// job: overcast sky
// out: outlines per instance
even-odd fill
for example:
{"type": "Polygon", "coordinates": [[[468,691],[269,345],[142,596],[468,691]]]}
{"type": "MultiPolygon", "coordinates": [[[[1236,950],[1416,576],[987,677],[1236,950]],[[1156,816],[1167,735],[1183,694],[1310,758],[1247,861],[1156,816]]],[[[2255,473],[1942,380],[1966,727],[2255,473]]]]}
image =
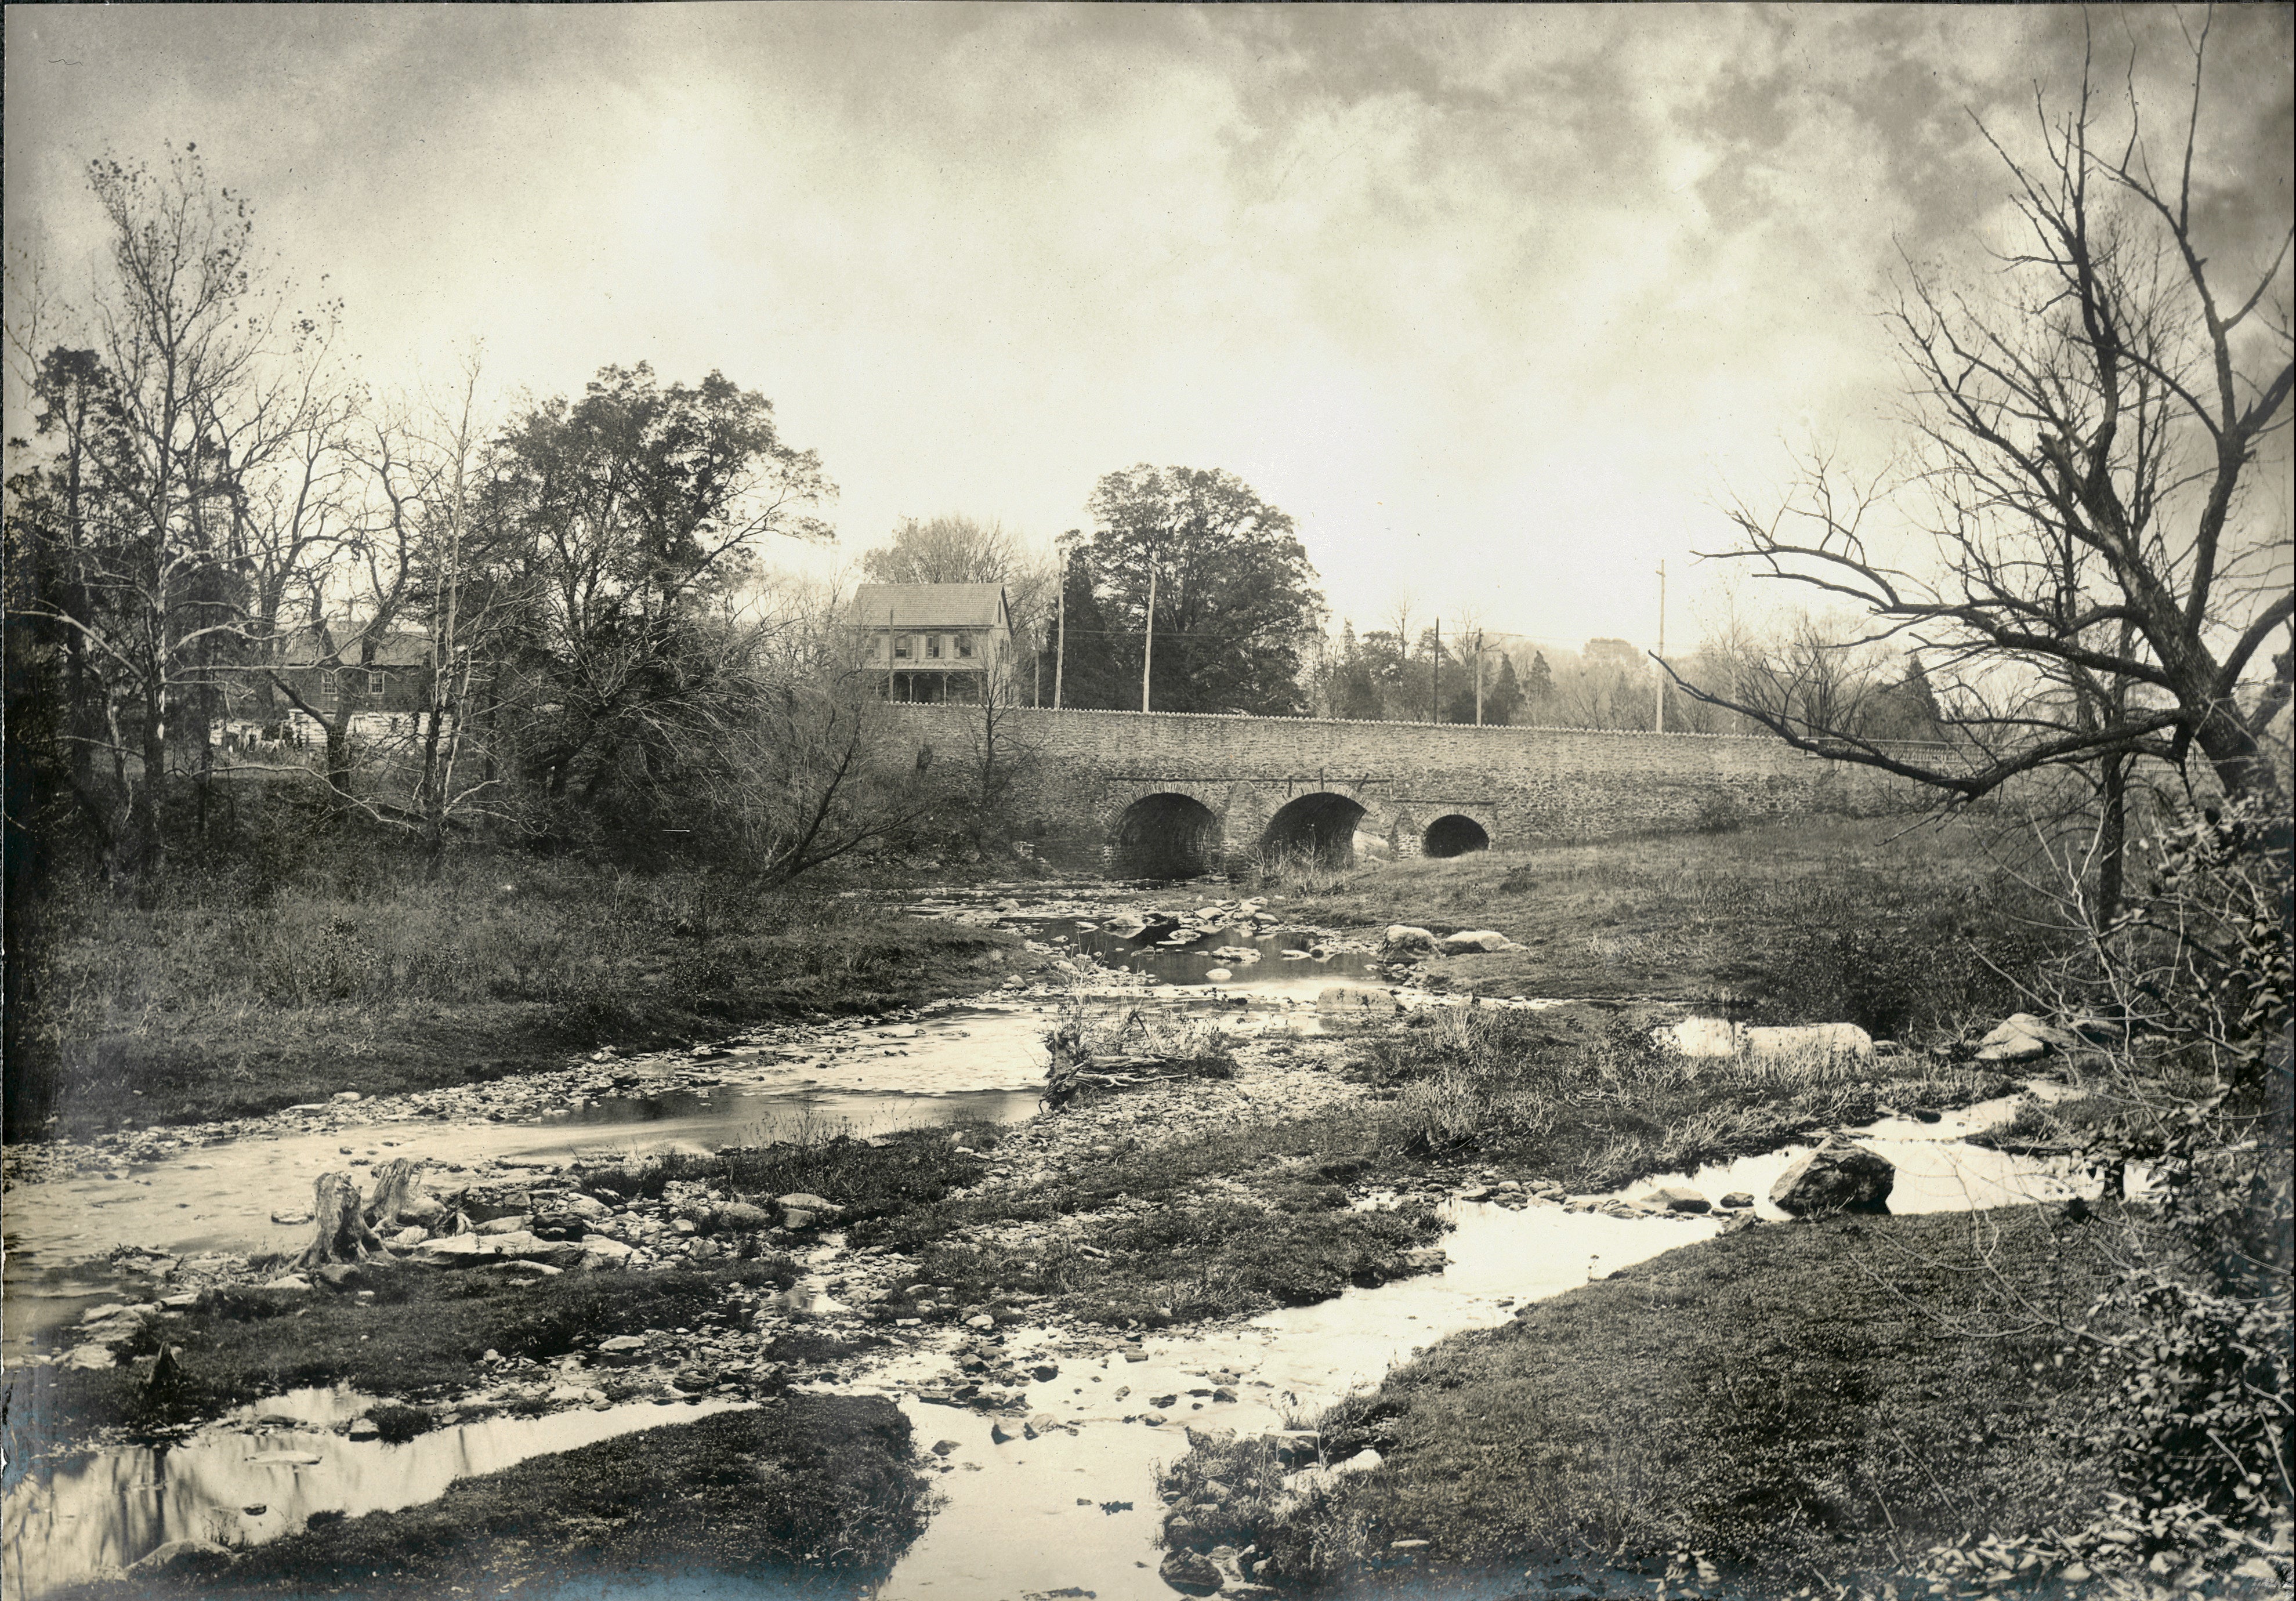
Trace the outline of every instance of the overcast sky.
{"type": "MultiPolygon", "coordinates": [[[[1102,8],[781,4],[575,7],[10,7],[6,25],[6,230],[69,274],[102,238],[83,176],[93,155],[161,158],[166,142],[196,142],[215,177],[253,198],[260,240],[303,284],[327,274],[370,380],[406,384],[478,334],[497,389],[573,393],[601,364],[649,361],[668,379],[721,371],[773,398],[785,438],[818,450],[843,493],[832,513],[847,554],[883,539],[898,516],[960,510],[1045,538],[1078,523],[1095,478],[1139,461],[1230,468],[1295,517],[1336,612],[1374,627],[1406,588],[1415,608],[1561,642],[1655,634],[1655,563],[1677,573],[1675,628],[1687,627],[1688,554],[1727,542],[1715,502],[1782,480],[1781,441],[1815,435],[1878,448],[1894,381],[1874,310],[1899,259],[1960,252],[1999,221],[2003,179],[1970,124],[1972,110],[2025,139],[2033,88],[2078,81],[2083,12],[2061,7],[1102,8]]],[[[2243,218],[2286,213],[2292,137],[2289,9],[2221,10],[2212,45],[2216,152],[2198,177],[2231,253],[2250,248],[2243,218]]],[[[2140,37],[2147,112],[2177,117],[2181,43],[2164,7],[2087,12],[2112,80],[2140,37]]]]}

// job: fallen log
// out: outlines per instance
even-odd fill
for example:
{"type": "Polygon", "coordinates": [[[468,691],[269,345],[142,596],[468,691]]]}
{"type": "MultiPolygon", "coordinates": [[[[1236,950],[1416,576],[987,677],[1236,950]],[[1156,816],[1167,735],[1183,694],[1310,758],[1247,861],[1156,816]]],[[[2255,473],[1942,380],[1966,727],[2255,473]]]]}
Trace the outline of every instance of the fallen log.
{"type": "Polygon", "coordinates": [[[314,1211],[316,1230],[312,1243],[296,1260],[297,1268],[307,1268],[339,1263],[359,1262],[385,1253],[382,1243],[362,1217],[360,1191],[349,1175],[337,1172],[322,1173],[316,1181],[314,1211]]]}

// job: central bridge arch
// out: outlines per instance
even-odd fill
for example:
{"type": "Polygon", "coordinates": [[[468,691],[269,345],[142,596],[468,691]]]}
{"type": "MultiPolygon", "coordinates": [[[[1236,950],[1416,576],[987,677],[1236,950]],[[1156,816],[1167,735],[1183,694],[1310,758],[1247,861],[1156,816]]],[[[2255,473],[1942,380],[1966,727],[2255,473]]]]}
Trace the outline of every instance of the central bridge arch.
{"type": "Polygon", "coordinates": [[[1281,807],[1269,820],[1259,840],[1261,853],[1267,859],[1307,858],[1323,866],[1345,866],[1355,861],[1354,838],[1368,810],[1360,801],[1332,792],[1319,792],[1296,797],[1281,807]]]}

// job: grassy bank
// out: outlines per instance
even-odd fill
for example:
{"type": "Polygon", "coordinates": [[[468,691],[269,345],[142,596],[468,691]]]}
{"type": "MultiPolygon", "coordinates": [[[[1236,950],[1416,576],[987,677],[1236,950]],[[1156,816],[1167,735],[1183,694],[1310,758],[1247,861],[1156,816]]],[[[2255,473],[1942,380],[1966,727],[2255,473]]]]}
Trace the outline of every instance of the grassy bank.
{"type": "Polygon", "coordinates": [[[1518,950],[1438,960],[1433,966],[1453,987],[1488,995],[1739,999],[1762,1022],[1851,1021],[1888,1038],[1956,1023],[1964,1014],[2013,1010],[2015,996],[1998,971],[2029,973],[2046,944],[2051,910],[2014,876],[2023,845],[1986,819],[1915,825],[1898,819],[1804,819],[1751,825],[1731,831],[1496,850],[1445,859],[1414,858],[1342,872],[1312,871],[1269,890],[1272,910],[1310,924],[1371,925],[1406,922],[1437,931],[1493,927],[1518,942],[1518,950]]]}
{"type": "Polygon", "coordinates": [[[241,872],[181,874],[144,905],[92,886],[43,907],[31,1040],[55,1084],[59,1131],[76,1137],[126,1123],[182,1122],[254,1114],[354,1088],[367,1096],[425,1089],[561,1065],[570,1053],[608,1044],[649,1047],[718,1034],[791,1013],[864,1012],[988,988],[1029,960],[1009,939],[982,930],[899,917],[835,894],[755,893],[694,872],[642,876],[570,861],[476,852],[453,858],[439,881],[389,858],[324,858],[280,883],[241,872]]]}
{"type": "Polygon", "coordinates": [[[1649,1032],[1655,1011],[1581,1006],[1538,1011],[1457,1008],[1416,1014],[1405,1024],[1365,1039],[1356,1072],[1391,1097],[1364,1126],[1374,1151],[1390,1163],[1398,1158],[1493,1162],[1582,1193],[1616,1188],[1649,1176],[1766,1152],[1825,1129],[1870,1121],[1888,1112],[1939,1111],[2013,1091],[2014,1081],[1990,1069],[1948,1064],[1911,1051],[1862,1060],[1848,1055],[1685,1057],[1659,1047],[1649,1032]]]}
{"type": "Polygon", "coordinates": [[[1325,1417],[1325,1454],[1335,1460],[1374,1447],[1384,1466],[1284,1506],[1280,1466],[1262,1442],[1210,1447],[1180,1466],[1175,1483],[1192,1505],[1211,1479],[1238,1490],[1193,1522],[1205,1535],[1256,1539],[1283,1576],[1329,1582],[1392,1568],[1486,1571],[1545,1557],[1644,1560],[1654,1573],[1688,1556],[1771,1589],[1856,1571],[1907,1573],[1929,1546],[1970,1534],[2010,1536],[2071,1518],[2104,1487],[2095,1462],[2063,1448],[2060,1427],[2090,1403],[2078,1377],[2046,1364],[2056,1350],[2046,1320],[2079,1316],[2108,1273],[2091,1225],[2069,1223],[2053,1208],[1882,1219],[1759,1227],[1683,1248],[1531,1308],[1501,1328],[1452,1337],[1325,1417]]]}
{"type": "Polygon", "coordinates": [[[437,1502],[322,1524],[223,1563],[191,1564],[166,1578],[89,1586],[68,1593],[94,1599],[162,1595],[311,1595],[316,1593],[496,1596],[594,1595],[619,1579],[703,1587],[726,1577],[770,1585],[773,1595],[854,1594],[879,1580],[925,1523],[925,1480],[910,1463],[910,1425],[896,1407],[882,1399],[791,1395],[759,1408],[644,1431],[455,1482],[437,1502]]]}

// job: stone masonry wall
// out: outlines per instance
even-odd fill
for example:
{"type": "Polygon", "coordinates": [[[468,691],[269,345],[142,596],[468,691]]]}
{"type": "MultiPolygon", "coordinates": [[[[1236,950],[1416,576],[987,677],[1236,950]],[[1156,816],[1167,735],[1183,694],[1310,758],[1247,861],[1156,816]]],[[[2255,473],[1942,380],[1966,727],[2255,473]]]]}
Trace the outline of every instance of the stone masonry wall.
{"type": "MultiPolygon", "coordinates": [[[[1082,863],[1098,857],[1129,806],[1153,794],[1183,794],[1205,804],[1219,820],[1227,852],[1252,848],[1284,805],[1313,793],[1341,794],[1365,809],[1360,826],[1404,853],[1415,851],[1427,826],[1442,816],[1467,816],[1484,827],[1493,844],[1592,840],[1763,815],[1878,814],[1916,805],[1912,789],[1883,774],[1798,753],[1772,738],[1015,708],[998,714],[999,759],[1014,771],[1016,825],[1044,838],[1050,854],[1082,863]]],[[[898,704],[884,710],[906,748],[931,747],[933,759],[979,761],[985,728],[981,708],[898,704]]]]}

